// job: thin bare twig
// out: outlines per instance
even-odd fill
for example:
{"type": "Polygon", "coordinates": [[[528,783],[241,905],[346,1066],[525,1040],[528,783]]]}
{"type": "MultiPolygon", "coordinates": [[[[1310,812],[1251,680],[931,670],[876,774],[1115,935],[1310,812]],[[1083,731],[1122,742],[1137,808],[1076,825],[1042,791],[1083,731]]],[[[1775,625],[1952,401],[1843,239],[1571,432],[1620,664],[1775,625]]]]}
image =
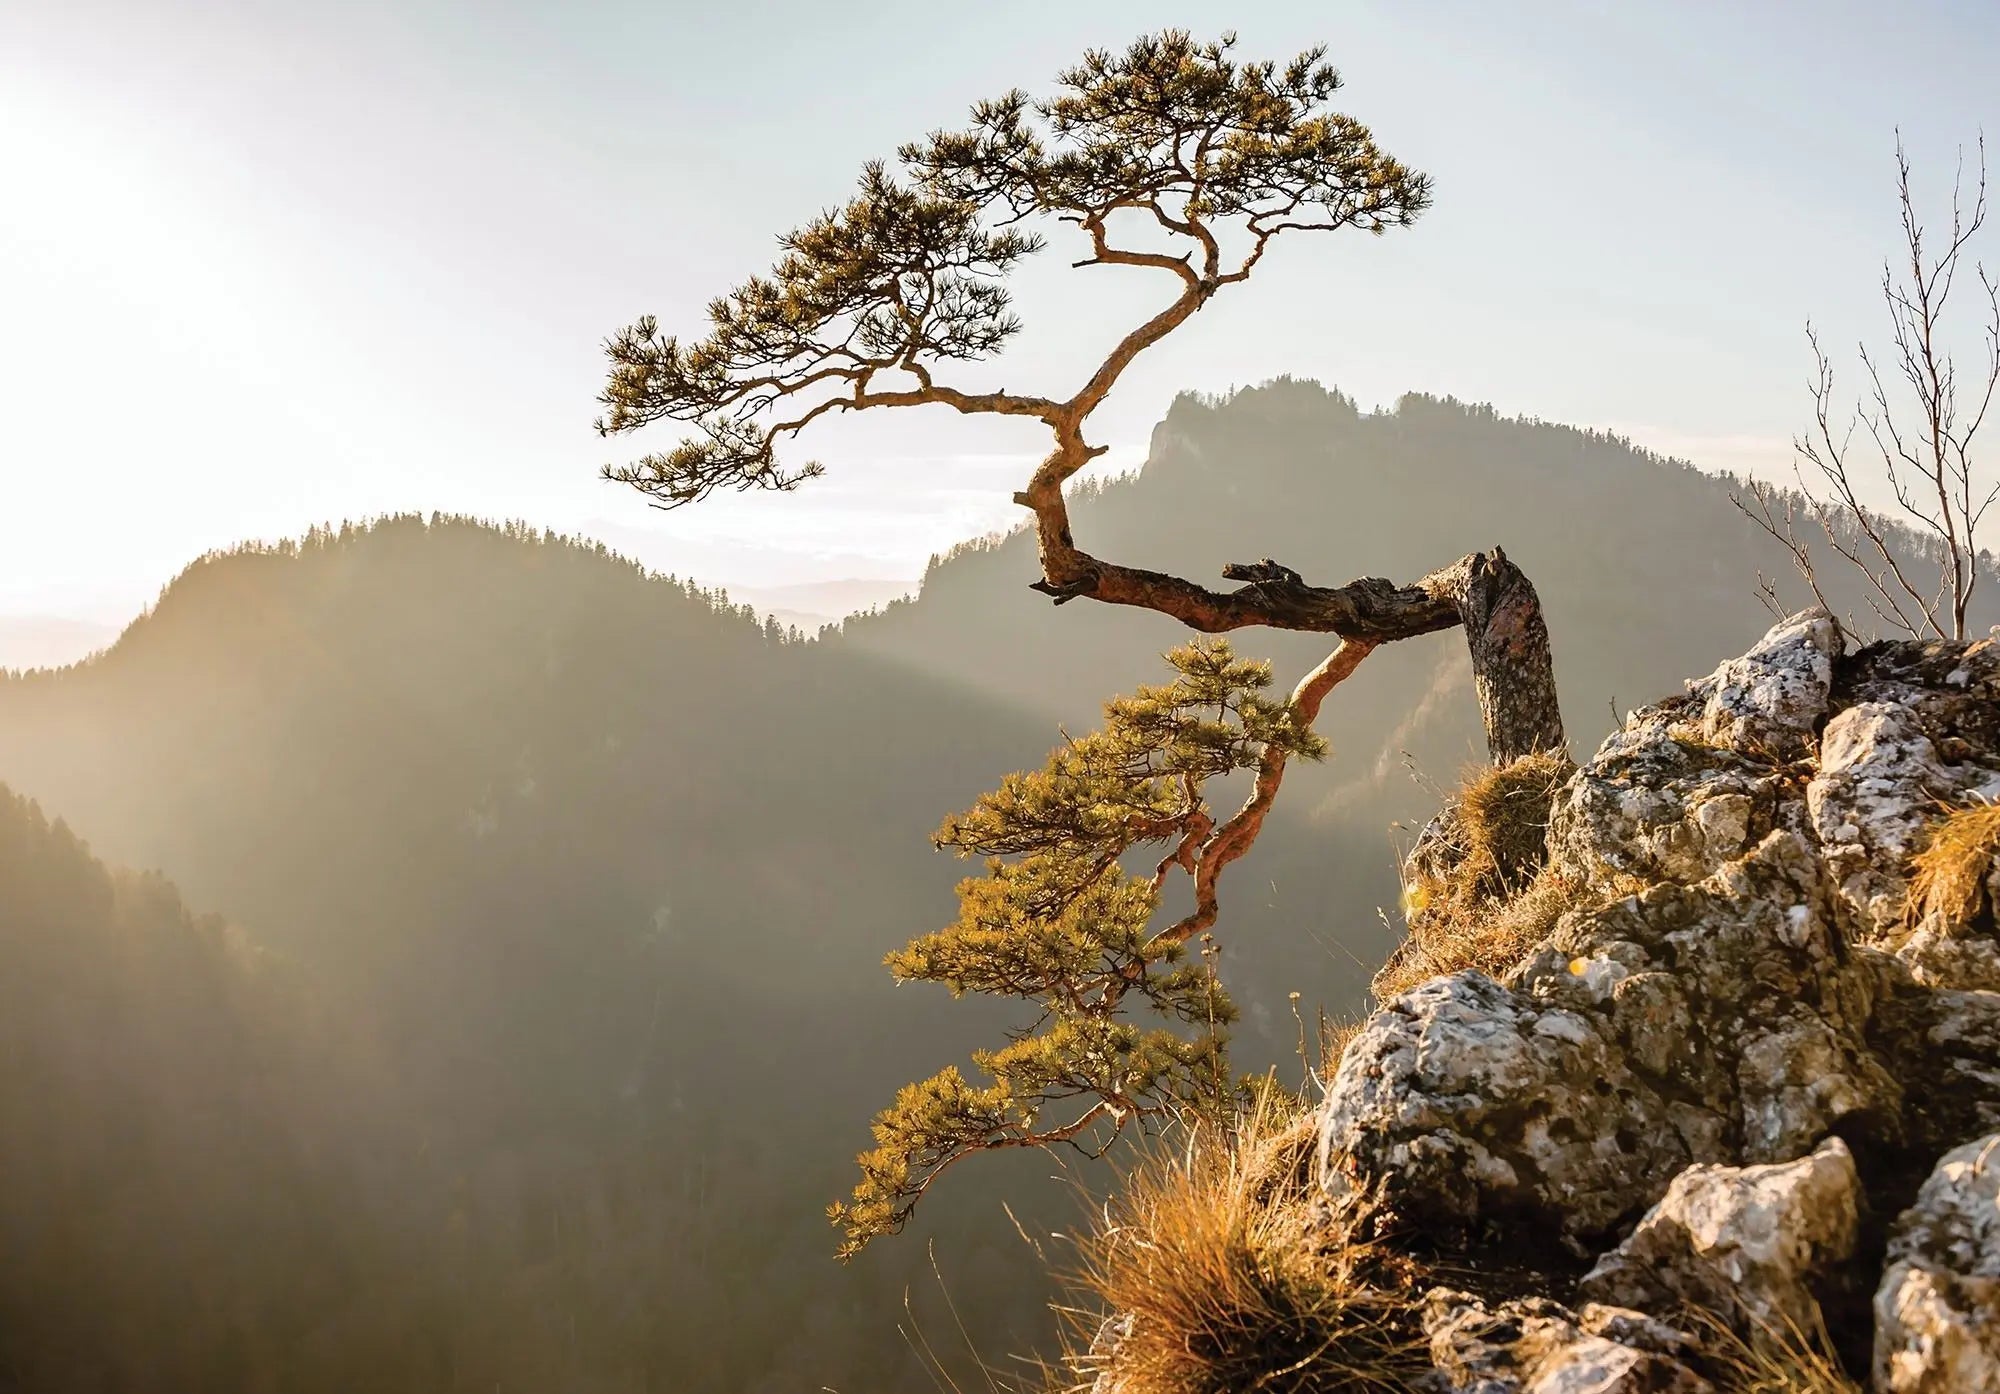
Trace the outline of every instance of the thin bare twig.
{"type": "MultiPolygon", "coordinates": [[[[1969,605],[1983,562],[1979,530],[2000,489],[2000,478],[1987,487],[1974,448],[2000,383],[2000,284],[1975,262],[1978,284],[1986,299],[1982,320],[1983,370],[1974,391],[1961,400],[1958,363],[1945,341],[1947,315],[1968,248],[1987,217],[1984,137],[1977,145],[1977,174],[1968,207],[1964,189],[1963,151],[1954,181],[1949,228],[1940,250],[1930,251],[1911,187],[1911,168],[1899,136],[1896,149],[1898,201],[1905,265],[1884,264],[1880,289],[1892,323],[1887,360],[1862,345],[1858,351],[1868,390],[1841,430],[1835,428],[1833,365],[1810,323],[1806,332],[1815,360],[1813,427],[1793,442],[1799,499],[1776,508],[1770,487],[1755,483],[1747,490],[1756,507],[1735,496],[1738,509],[1787,550],[1820,605],[1829,604],[1797,524],[1800,511],[1810,514],[1827,549],[1863,573],[1867,606],[1885,626],[1918,637],[1964,639],[1969,605]],[[1857,429],[1873,444],[1871,467],[1902,517],[1895,523],[1862,502],[1862,463],[1851,450],[1857,429]],[[1935,586],[1920,586],[1909,570],[1921,558],[1938,566],[1935,586]]],[[[1776,609],[1775,586],[1759,574],[1759,594],[1776,609]]]]}

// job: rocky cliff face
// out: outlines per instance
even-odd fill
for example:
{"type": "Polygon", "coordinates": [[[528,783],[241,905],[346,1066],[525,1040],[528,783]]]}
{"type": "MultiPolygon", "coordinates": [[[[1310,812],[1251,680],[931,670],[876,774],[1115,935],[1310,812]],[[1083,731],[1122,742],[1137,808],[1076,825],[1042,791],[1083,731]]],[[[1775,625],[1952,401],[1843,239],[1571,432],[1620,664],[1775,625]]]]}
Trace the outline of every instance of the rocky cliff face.
{"type": "Polygon", "coordinates": [[[1824,612],[1805,612],[1673,699],[1636,712],[1557,792],[1548,835],[1549,869],[1584,890],[1542,945],[1495,977],[1474,970],[1433,979],[1385,1003],[1346,1048],[1320,1111],[1317,1185],[1336,1206],[1366,1198],[1371,1232],[1457,1275],[1427,1293],[1422,1314],[1438,1391],[1631,1393],[1726,1386],[1707,1352],[1729,1328],[1753,1345],[1815,1329],[1823,1313],[1848,1374],[1876,1391],[2000,1391],[2000,813],[2000,642],[1849,645],[1824,612]]]}

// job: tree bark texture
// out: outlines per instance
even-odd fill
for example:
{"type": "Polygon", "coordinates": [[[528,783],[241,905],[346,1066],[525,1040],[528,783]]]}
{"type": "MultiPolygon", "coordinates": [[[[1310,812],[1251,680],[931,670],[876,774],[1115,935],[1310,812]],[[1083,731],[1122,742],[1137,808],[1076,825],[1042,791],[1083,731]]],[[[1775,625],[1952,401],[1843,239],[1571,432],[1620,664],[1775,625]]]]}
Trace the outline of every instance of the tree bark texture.
{"type": "Polygon", "coordinates": [[[1562,750],[1566,746],[1547,627],[1536,591],[1524,573],[1497,546],[1489,553],[1474,553],[1431,578],[1453,601],[1466,635],[1490,758],[1497,766],[1531,754],[1562,750]]]}
{"type": "Polygon", "coordinates": [[[1102,561],[1073,547],[1065,518],[1042,520],[1043,578],[1032,585],[1060,605],[1076,597],[1155,610],[1205,633],[1257,626],[1332,634],[1367,647],[1454,627],[1465,629],[1490,759],[1498,765],[1529,754],[1566,748],[1548,634],[1537,593],[1525,574],[1497,547],[1470,555],[1405,587],[1381,578],[1362,578],[1339,587],[1312,587],[1290,568],[1270,560],[1226,565],[1222,576],[1247,583],[1231,591],[1215,591],[1176,576],[1102,561]]]}

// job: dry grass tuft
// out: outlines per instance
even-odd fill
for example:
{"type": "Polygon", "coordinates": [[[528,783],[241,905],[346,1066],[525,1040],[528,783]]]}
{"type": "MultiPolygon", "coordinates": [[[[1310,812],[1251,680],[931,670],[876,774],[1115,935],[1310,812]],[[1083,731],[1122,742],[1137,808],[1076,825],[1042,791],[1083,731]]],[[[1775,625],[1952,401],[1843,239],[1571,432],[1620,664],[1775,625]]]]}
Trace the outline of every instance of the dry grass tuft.
{"type": "Polygon", "coordinates": [[[1449,879],[1467,895],[1496,900],[1522,889],[1546,861],[1548,828],[1555,791],[1575,768],[1565,754],[1535,754],[1501,766],[1483,766],[1469,777],[1454,799],[1455,840],[1465,855],[1449,879]]]}
{"type": "Polygon", "coordinates": [[[1979,920],[1983,908],[1988,914],[2000,913],[2000,907],[1987,907],[1986,882],[2000,853],[2000,803],[1976,804],[1953,812],[1934,826],[1924,849],[1913,858],[1913,873],[1905,906],[1905,920],[1910,927],[1927,922],[1946,927],[1968,927],[1979,920]]]}
{"type": "Polygon", "coordinates": [[[1474,771],[1446,807],[1435,829],[1410,857],[1403,909],[1411,932],[1370,984],[1374,996],[1383,1002],[1435,976],[1473,968],[1498,974],[1547,936],[1559,916],[1577,902],[1577,888],[1546,868],[1548,826],[1556,792],[1574,768],[1565,755],[1542,754],[1474,771]]]}
{"type": "Polygon", "coordinates": [[[1319,1033],[1320,1079],[1323,1085],[1330,1084],[1338,1071],[1347,1049],[1366,1023],[1364,1017],[1338,1021],[1322,1020],[1319,1033]]]}
{"type": "Polygon", "coordinates": [[[1863,1394],[1862,1386],[1850,1378],[1832,1352],[1832,1343],[1823,1320],[1816,1313],[1809,1330],[1788,1323],[1783,1329],[1763,1329],[1746,1338],[1721,1316],[1705,1312],[1692,1313],[1691,1327],[1701,1338],[1716,1387],[1723,1394],[1863,1394]]]}
{"type": "Polygon", "coordinates": [[[1334,1394],[1407,1390],[1430,1366],[1415,1320],[1417,1271],[1376,1246],[1351,1241],[1315,1196],[1310,1177],[1315,1134],[1312,1118],[1270,1089],[1232,1137],[1205,1142],[1199,1134],[1178,1154],[1158,1156],[1135,1171],[1093,1231],[1082,1238],[1077,1283],[1103,1308],[1128,1319],[1119,1338],[1095,1343],[1096,1324],[1086,1321],[1076,1333],[1094,1348],[1073,1351],[1065,1360],[1071,1390],[1088,1390],[1101,1375],[1122,1394],[1334,1394]]]}
{"type": "Polygon", "coordinates": [[[1413,919],[1411,932],[1371,981],[1370,990],[1383,1003],[1437,976],[1474,968],[1497,976],[1547,939],[1563,913],[1581,904],[1580,890],[1566,878],[1546,869],[1521,892],[1506,899],[1461,901],[1456,898],[1433,902],[1422,915],[1413,919]]]}

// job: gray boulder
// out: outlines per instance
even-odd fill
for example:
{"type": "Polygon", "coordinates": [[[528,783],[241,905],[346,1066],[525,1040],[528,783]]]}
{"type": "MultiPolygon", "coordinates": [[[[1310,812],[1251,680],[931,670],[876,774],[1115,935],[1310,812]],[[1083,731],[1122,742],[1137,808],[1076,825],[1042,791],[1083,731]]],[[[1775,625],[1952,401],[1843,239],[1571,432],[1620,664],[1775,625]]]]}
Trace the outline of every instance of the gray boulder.
{"type": "Polygon", "coordinates": [[[1882,1394],[1963,1394],[1967,1391],[2000,1391],[2000,1133],[1955,1148],[1940,1160],[1912,1205],[1896,1221],[1888,1252],[1888,1265],[1875,1297],[1874,1386],[1882,1394]]]}
{"type": "Polygon", "coordinates": [[[1859,1233],[1861,1188],[1852,1156],[1843,1142],[1832,1138],[1797,1161],[1740,1167],[1697,1165],[1683,1171],[1625,1241],[1603,1256],[1579,1284],[1578,1295],[1594,1301],[1650,1311],[1696,1307],[1734,1321],[1745,1334],[1812,1329],[1816,1284],[1853,1255],[1859,1233]]]}

